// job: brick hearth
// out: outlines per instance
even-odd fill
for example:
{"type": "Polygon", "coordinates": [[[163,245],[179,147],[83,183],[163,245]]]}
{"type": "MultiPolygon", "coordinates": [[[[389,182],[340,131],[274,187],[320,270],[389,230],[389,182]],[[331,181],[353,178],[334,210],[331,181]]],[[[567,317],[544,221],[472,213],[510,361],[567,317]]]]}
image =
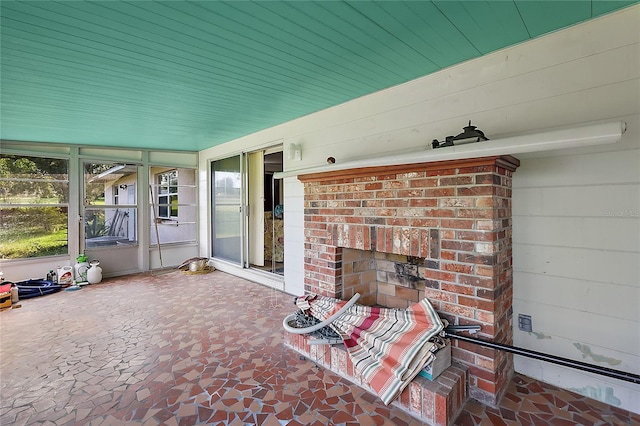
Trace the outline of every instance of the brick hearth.
{"type": "MultiPolygon", "coordinates": [[[[453,364],[432,382],[418,375],[392,404],[401,408],[427,424],[435,426],[449,426],[458,416],[463,408],[468,396],[467,381],[467,368],[460,364],[453,364]]],[[[359,385],[366,389],[370,389],[368,385],[356,371],[346,351],[343,346],[315,345],[309,345],[310,336],[304,335],[296,335],[285,332],[285,340],[286,344],[300,353],[308,357],[316,363],[325,367],[359,385]]]]}
{"type": "MultiPolygon", "coordinates": [[[[428,163],[356,169],[298,176],[304,184],[305,204],[305,291],[338,298],[348,298],[356,291],[363,295],[359,303],[392,307],[405,307],[424,297],[428,298],[441,316],[453,324],[476,324],[482,327],[479,337],[507,344],[512,344],[511,176],[520,163],[516,158],[506,156],[428,163]],[[345,249],[360,250],[361,254],[345,253],[345,249]]],[[[505,390],[513,371],[512,355],[467,343],[453,341],[452,360],[468,368],[469,396],[489,405],[495,406],[505,390]]]]}

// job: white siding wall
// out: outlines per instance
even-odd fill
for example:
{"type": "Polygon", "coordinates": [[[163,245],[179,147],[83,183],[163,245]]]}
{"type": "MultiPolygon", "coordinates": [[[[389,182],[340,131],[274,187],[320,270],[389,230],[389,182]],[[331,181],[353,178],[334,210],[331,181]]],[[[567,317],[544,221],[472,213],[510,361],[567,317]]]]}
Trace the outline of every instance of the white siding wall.
{"type": "MultiPolygon", "coordinates": [[[[513,339],[517,345],[609,368],[640,374],[640,229],[640,155],[637,117],[628,117],[630,128],[617,151],[598,153],[572,151],[551,157],[525,158],[514,176],[514,310],[514,319],[519,313],[533,315],[533,334],[515,330],[513,339]]],[[[516,370],[636,412],[640,411],[639,386],[624,382],[516,358],[516,370]]]]}
{"type": "Polygon", "coordinates": [[[304,189],[303,185],[296,177],[291,178],[285,178],[285,211],[284,215],[285,219],[285,272],[285,283],[284,290],[288,293],[296,296],[304,294],[304,265],[301,260],[301,256],[304,252],[304,189]],[[290,258],[294,260],[289,262],[290,258]]]}
{"type": "MultiPolygon", "coordinates": [[[[559,127],[617,120],[627,120],[630,129],[619,143],[607,146],[550,152],[541,157],[521,156],[522,167],[515,172],[514,229],[514,316],[521,312],[533,316],[534,330],[545,334],[541,338],[515,330],[517,345],[637,373],[640,359],[638,304],[639,298],[639,183],[640,43],[640,6],[636,6],[439,72],[201,152],[201,227],[201,255],[209,253],[206,209],[207,161],[275,140],[302,144],[302,161],[294,162],[285,158],[285,172],[326,164],[326,157],[335,157],[338,163],[359,158],[426,149],[432,139],[459,133],[469,119],[492,139],[559,127]]],[[[640,387],[611,379],[588,377],[574,370],[518,358],[515,369],[531,376],[581,392],[639,413],[640,387]]],[[[285,200],[286,280],[291,272],[298,280],[303,262],[300,190],[297,184],[287,182],[285,200]]]]}

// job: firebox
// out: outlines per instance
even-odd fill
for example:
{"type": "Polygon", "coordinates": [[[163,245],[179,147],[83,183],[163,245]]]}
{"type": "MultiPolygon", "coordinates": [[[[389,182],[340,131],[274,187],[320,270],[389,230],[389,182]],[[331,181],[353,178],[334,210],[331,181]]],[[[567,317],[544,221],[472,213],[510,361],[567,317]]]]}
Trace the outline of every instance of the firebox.
{"type": "MultiPolygon", "coordinates": [[[[358,303],[403,309],[426,296],[440,315],[454,325],[481,325],[480,337],[507,344],[512,344],[512,250],[511,188],[512,174],[520,163],[512,156],[501,156],[438,162],[352,169],[298,176],[304,185],[305,271],[305,291],[348,300],[356,291],[362,295],[358,303]]],[[[452,359],[468,368],[469,396],[489,405],[496,405],[505,391],[513,371],[513,360],[510,354],[462,342],[453,342],[452,359]]]]}

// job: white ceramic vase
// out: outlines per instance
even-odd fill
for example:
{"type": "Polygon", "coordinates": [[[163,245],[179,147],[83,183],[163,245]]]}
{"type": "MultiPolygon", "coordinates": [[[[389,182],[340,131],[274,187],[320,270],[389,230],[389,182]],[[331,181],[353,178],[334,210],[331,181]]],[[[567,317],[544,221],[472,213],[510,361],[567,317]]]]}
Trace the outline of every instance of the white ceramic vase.
{"type": "Polygon", "coordinates": [[[96,260],[92,260],[90,263],[90,267],[87,271],[87,279],[90,284],[96,284],[101,282],[102,278],[102,269],[99,265],[100,262],[96,260]]]}

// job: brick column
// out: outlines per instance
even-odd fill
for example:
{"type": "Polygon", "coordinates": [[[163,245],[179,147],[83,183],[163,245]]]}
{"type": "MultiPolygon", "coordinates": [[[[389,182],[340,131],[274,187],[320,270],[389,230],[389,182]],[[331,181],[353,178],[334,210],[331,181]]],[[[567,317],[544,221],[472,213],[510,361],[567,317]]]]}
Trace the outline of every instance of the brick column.
{"type": "Polygon", "coordinates": [[[342,248],[333,243],[331,227],[327,218],[335,214],[336,209],[331,207],[335,198],[335,186],[327,183],[314,182],[305,184],[304,195],[304,222],[305,242],[304,265],[304,284],[306,293],[313,293],[336,298],[342,298],[342,248]]]}
{"type": "MultiPolygon", "coordinates": [[[[457,285],[470,286],[455,297],[455,306],[442,306],[443,311],[455,313],[457,308],[467,310],[466,314],[453,319],[459,324],[477,324],[483,327],[478,337],[506,344],[513,344],[512,313],[513,279],[512,266],[512,221],[511,214],[512,174],[519,163],[498,159],[490,168],[475,176],[475,184],[491,184],[487,187],[457,187],[457,196],[474,196],[477,209],[457,212],[457,217],[467,217],[472,220],[470,230],[456,230],[454,242],[443,241],[443,249],[445,256],[452,257],[452,253],[444,249],[451,244],[461,244],[455,258],[457,267],[466,267],[465,273],[457,275],[457,285]]],[[[455,342],[453,350],[456,358],[461,359],[469,368],[469,396],[489,405],[496,406],[505,391],[513,372],[513,356],[505,352],[487,349],[471,343],[455,342]]]]}

